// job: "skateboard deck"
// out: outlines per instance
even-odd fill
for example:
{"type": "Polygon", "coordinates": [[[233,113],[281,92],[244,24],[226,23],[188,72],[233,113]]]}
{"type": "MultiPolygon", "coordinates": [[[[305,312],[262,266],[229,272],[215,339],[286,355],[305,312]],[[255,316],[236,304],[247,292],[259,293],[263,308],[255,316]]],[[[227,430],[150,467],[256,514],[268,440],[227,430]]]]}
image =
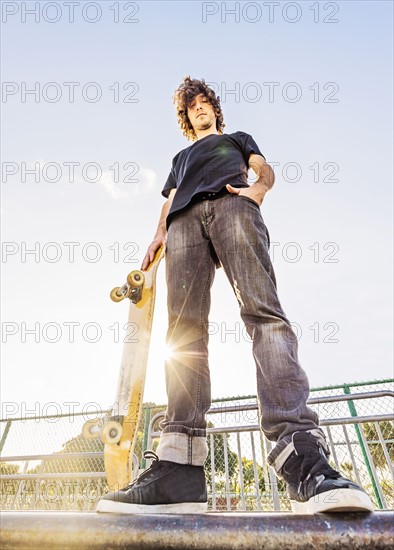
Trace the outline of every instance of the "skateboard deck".
{"type": "Polygon", "coordinates": [[[100,436],[105,445],[104,450],[104,461],[109,491],[116,491],[126,486],[132,479],[133,455],[142,408],[146,371],[154,309],[156,289],[156,276],[159,264],[164,255],[164,247],[159,247],[152,262],[145,272],[136,270],[129,273],[126,283],[121,287],[114,288],[110,294],[112,301],[119,302],[126,298],[130,300],[128,320],[128,325],[132,330],[132,334],[125,337],[115,402],[111,416],[103,422],[98,420],[90,420],[85,423],[83,430],[83,435],[88,438],[100,436]]]}

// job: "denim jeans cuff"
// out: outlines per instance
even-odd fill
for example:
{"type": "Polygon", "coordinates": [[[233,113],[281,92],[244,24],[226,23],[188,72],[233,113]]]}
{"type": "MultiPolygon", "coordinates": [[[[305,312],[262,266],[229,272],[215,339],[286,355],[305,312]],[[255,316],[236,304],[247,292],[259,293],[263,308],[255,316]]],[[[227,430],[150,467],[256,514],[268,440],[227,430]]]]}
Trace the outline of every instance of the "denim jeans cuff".
{"type": "Polygon", "coordinates": [[[208,454],[208,449],[206,439],[206,437],[191,436],[183,433],[171,432],[161,434],[159,445],[156,452],[160,460],[164,460],[174,462],[180,464],[187,464],[197,466],[203,466],[208,454]]]}
{"type": "MultiPolygon", "coordinates": [[[[280,476],[282,467],[291,454],[295,449],[293,442],[293,437],[295,432],[286,436],[277,443],[272,451],[268,454],[267,459],[268,464],[275,470],[276,474],[280,476]]],[[[327,457],[329,456],[330,452],[324,433],[321,429],[314,429],[310,430],[305,430],[312,434],[318,441],[321,445],[327,457]]]]}

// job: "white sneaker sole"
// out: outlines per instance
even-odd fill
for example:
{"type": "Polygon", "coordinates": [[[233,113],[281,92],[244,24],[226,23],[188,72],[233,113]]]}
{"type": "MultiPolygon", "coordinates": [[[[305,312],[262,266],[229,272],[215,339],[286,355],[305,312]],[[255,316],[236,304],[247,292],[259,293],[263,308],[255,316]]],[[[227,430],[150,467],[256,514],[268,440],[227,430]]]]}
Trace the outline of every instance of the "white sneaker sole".
{"type": "Polygon", "coordinates": [[[155,505],[148,505],[132,504],[108,500],[100,500],[97,505],[96,512],[103,513],[130,514],[199,514],[207,512],[207,503],[186,502],[182,503],[155,505]]]}
{"type": "Polygon", "coordinates": [[[322,512],[370,512],[374,511],[374,506],[369,496],[362,491],[354,489],[335,489],[317,495],[306,502],[298,502],[291,499],[291,505],[293,513],[300,514],[312,514],[322,512]]]}

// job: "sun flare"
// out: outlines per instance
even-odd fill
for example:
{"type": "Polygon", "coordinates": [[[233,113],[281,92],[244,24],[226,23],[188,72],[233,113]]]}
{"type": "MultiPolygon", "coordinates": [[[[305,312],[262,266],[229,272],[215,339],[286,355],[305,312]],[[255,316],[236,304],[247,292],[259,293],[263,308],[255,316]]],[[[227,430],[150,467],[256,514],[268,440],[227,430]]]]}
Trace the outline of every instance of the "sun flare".
{"type": "Polygon", "coordinates": [[[165,344],[163,350],[163,357],[165,361],[169,361],[174,355],[174,353],[171,347],[167,344],[165,344]]]}

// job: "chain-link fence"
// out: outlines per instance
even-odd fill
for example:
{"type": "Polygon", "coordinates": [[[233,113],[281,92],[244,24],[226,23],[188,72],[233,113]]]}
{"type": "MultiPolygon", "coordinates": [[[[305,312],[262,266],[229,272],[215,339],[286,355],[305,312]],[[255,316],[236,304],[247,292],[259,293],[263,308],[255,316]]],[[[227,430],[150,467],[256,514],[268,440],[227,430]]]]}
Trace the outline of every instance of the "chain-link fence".
{"type": "MultiPolygon", "coordinates": [[[[111,411],[98,411],[91,413],[4,419],[0,421],[1,480],[0,485],[1,506],[2,510],[66,510],[83,511],[94,510],[97,501],[107,490],[103,454],[104,446],[100,439],[85,439],[81,433],[83,425],[89,418],[99,417],[103,420],[111,411]]],[[[330,445],[332,466],[364,487],[373,500],[377,509],[394,508],[393,483],[394,440],[393,380],[380,381],[312,389],[309,404],[318,414],[330,445]]],[[[290,510],[290,504],[285,492],[285,485],[267,465],[265,459],[272,445],[260,432],[256,396],[247,396],[214,401],[208,415],[208,442],[209,452],[205,467],[209,493],[209,506],[211,510],[283,511],[290,510]]],[[[135,473],[147,466],[142,455],[147,448],[157,448],[159,434],[158,425],[164,414],[165,407],[150,405],[144,408],[135,451],[135,473]]]]}

